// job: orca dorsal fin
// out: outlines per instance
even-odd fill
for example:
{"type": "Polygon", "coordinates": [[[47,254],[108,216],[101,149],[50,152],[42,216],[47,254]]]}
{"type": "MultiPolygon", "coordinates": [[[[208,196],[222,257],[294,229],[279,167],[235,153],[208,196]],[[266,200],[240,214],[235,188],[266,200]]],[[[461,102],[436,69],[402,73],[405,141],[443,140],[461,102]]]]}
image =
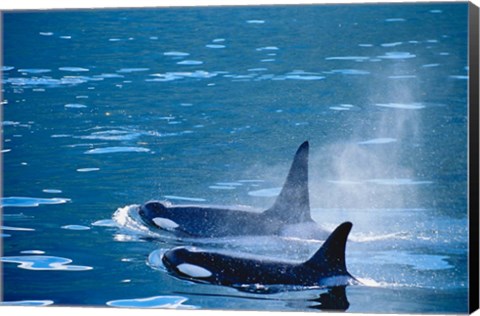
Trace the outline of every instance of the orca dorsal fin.
{"type": "Polygon", "coordinates": [[[273,206],[264,212],[267,215],[278,219],[287,224],[295,224],[304,222],[313,221],[310,214],[310,208],[308,182],[308,165],[309,145],[308,141],[306,141],[300,145],[295,155],[285,182],[282,189],[273,206]]]}
{"type": "Polygon", "coordinates": [[[345,262],[345,251],[347,239],[353,225],[351,222],[344,222],[335,229],[330,235],[318,251],[308,260],[304,264],[309,266],[317,270],[322,270],[329,274],[348,274],[345,262]]]}

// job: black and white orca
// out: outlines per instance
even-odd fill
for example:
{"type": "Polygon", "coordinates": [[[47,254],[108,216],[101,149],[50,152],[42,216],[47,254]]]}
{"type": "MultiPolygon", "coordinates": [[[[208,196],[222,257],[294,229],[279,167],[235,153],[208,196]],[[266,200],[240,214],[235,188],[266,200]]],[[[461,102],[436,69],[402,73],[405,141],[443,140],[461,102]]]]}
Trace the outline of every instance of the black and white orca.
{"type": "Polygon", "coordinates": [[[330,235],[317,252],[307,261],[299,263],[279,261],[274,261],[268,258],[241,256],[237,254],[232,255],[209,251],[203,251],[199,249],[190,247],[178,247],[163,253],[162,262],[169,272],[180,278],[202,283],[230,286],[242,289],[248,289],[248,286],[261,286],[280,285],[304,287],[334,287],[350,285],[355,280],[347,270],[345,260],[345,250],[348,235],[352,227],[351,222],[345,222],[337,227],[330,235]]]}
{"type": "Polygon", "coordinates": [[[295,155],[286,180],[282,189],[273,206],[262,212],[255,212],[239,209],[198,205],[173,205],[159,201],[151,201],[139,206],[138,211],[139,216],[149,227],[170,231],[180,236],[208,238],[249,235],[282,235],[289,227],[302,226],[299,231],[304,232],[308,230],[310,235],[314,235],[321,239],[326,238],[326,232],[317,225],[311,217],[310,208],[308,182],[308,162],[309,144],[306,140],[298,149],[295,155]]]}

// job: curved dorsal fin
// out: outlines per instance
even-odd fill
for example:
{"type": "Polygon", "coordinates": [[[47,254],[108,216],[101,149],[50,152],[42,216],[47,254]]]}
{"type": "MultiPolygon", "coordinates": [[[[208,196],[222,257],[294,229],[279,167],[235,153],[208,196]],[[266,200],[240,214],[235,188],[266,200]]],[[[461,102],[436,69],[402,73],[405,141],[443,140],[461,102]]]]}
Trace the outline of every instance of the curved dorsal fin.
{"type": "Polygon", "coordinates": [[[274,217],[287,224],[293,224],[311,221],[308,184],[308,163],[309,145],[308,141],[306,141],[300,145],[294,157],[289,173],[282,189],[273,206],[264,212],[264,214],[274,217]]]}
{"type": "Polygon", "coordinates": [[[345,262],[345,251],[347,239],[353,225],[351,222],[344,222],[335,229],[330,235],[318,251],[308,260],[304,264],[309,266],[314,269],[325,271],[331,274],[348,274],[345,262]]]}

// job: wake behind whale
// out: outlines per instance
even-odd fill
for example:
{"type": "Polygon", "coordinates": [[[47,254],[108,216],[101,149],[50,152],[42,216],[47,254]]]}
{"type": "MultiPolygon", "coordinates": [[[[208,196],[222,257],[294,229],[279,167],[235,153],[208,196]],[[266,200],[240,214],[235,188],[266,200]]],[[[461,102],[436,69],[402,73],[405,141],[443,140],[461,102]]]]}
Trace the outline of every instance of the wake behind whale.
{"type": "Polygon", "coordinates": [[[299,147],[295,155],[286,180],[279,195],[273,205],[268,209],[260,213],[247,211],[242,209],[223,207],[215,207],[199,205],[173,205],[160,201],[150,201],[138,207],[138,213],[143,222],[150,228],[169,231],[180,237],[209,238],[232,236],[265,235],[281,235],[291,231],[292,226],[299,231],[309,231],[309,237],[320,239],[326,237],[326,232],[317,225],[311,217],[308,183],[308,162],[309,144],[306,140],[299,147]]]}

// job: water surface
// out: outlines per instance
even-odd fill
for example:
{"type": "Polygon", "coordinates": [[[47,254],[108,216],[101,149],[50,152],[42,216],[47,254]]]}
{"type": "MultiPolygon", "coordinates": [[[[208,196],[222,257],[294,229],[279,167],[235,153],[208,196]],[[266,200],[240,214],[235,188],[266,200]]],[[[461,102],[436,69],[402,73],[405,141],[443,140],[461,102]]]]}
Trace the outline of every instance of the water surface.
{"type": "Polygon", "coordinates": [[[463,313],[467,311],[468,289],[467,262],[467,3],[447,4],[340,5],[22,12],[4,12],[2,81],[4,190],[2,197],[4,305],[63,305],[116,307],[298,311],[338,308],[354,312],[463,313]],[[279,191],[296,148],[305,140],[311,141],[310,186],[312,217],[324,228],[331,231],[344,220],[354,222],[347,248],[347,269],[364,284],[348,286],[343,294],[320,289],[262,294],[180,280],[168,274],[151,255],[179,245],[197,243],[210,249],[272,257],[281,260],[305,260],[322,244],[321,240],[273,237],[253,237],[192,241],[179,239],[170,234],[153,233],[129,214],[130,207],[155,198],[178,204],[215,204],[260,209],[270,206],[279,191]]]}

